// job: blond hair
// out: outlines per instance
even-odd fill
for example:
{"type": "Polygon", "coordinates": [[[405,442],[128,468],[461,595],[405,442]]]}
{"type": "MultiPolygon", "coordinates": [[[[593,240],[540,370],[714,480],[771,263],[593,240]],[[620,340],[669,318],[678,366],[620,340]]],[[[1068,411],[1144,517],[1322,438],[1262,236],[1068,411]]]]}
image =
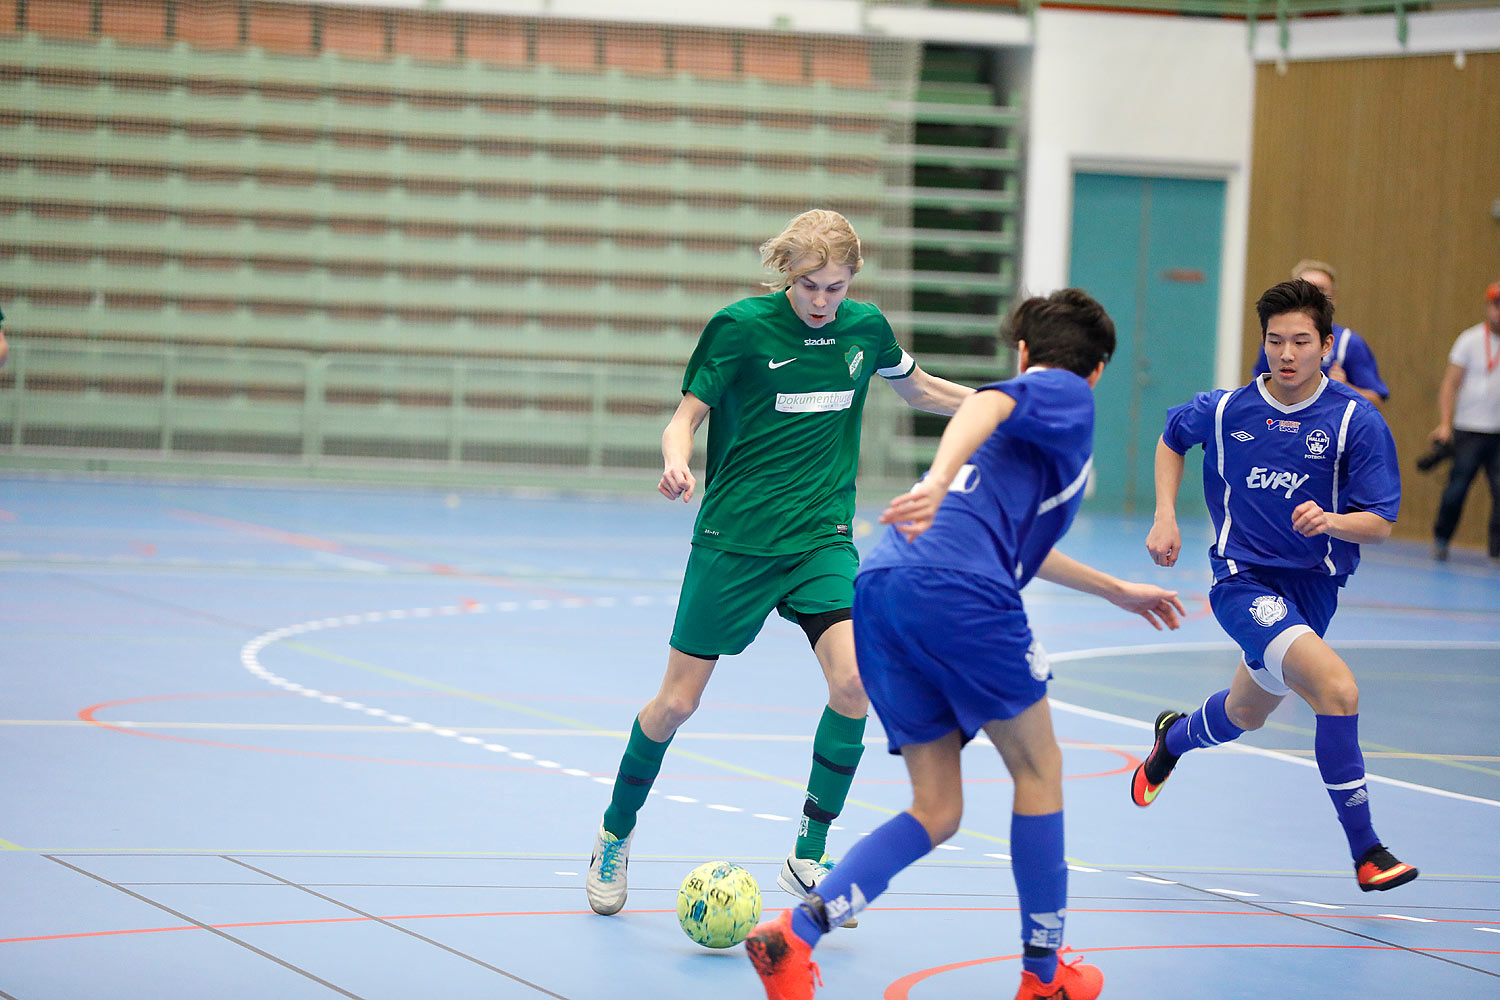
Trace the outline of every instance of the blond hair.
{"type": "Polygon", "coordinates": [[[1294,279],[1300,278],[1306,271],[1313,270],[1325,273],[1333,284],[1337,284],[1337,275],[1333,266],[1326,262],[1315,259],[1304,259],[1295,264],[1290,276],[1294,279]]]}
{"type": "Polygon", "coordinates": [[[765,282],[765,286],[774,290],[786,289],[800,276],[819,270],[830,264],[848,266],[853,274],[859,271],[863,263],[859,238],[846,218],[836,211],[815,208],[792,219],[782,233],[761,245],[760,250],[763,267],[779,273],[779,279],[765,282]]]}

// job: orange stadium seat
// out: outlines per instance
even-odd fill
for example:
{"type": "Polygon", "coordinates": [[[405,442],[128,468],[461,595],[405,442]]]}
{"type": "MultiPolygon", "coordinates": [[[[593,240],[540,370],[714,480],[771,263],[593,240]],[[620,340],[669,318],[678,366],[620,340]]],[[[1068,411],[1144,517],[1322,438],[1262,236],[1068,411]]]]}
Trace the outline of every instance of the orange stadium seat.
{"type": "Polygon", "coordinates": [[[324,50],[357,57],[376,58],[386,56],[386,17],[383,11],[337,8],[325,8],[322,41],[324,50]]]}
{"type": "Polygon", "coordinates": [[[698,76],[723,79],[737,76],[737,69],[732,36],[728,33],[719,33],[690,29],[679,29],[676,34],[673,56],[674,68],[698,76]]]}
{"type": "Polygon", "coordinates": [[[870,47],[864,42],[855,40],[836,40],[815,38],[810,41],[810,66],[813,79],[831,81],[847,87],[868,86],[873,82],[870,47]]]}
{"type": "Polygon", "coordinates": [[[464,50],[466,57],[488,63],[502,65],[524,65],[528,62],[527,45],[522,22],[501,18],[478,16],[465,16],[464,27],[464,50]]]}
{"type": "Polygon", "coordinates": [[[176,13],[175,37],[200,48],[231,48],[239,46],[239,15],[237,5],[214,0],[189,0],[178,5],[176,13]]]}
{"type": "Polygon", "coordinates": [[[453,16],[425,11],[420,13],[410,12],[398,12],[395,16],[394,47],[395,52],[430,61],[451,61],[457,59],[457,22],[453,16]]]}
{"type": "Polygon", "coordinates": [[[604,29],[604,61],[607,66],[638,73],[664,73],[667,68],[666,46],[661,29],[652,27],[617,27],[611,26],[604,29]]]}
{"type": "Polygon", "coordinates": [[[537,25],[537,62],[567,70],[593,71],[598,69],[597,38],[595,27],[591,24],[580,24],[544,21],[537,25]]]}
{"type": "Polygon", "coordinates": [[[100,28],[101,34],[122,41],[136,43],[163,43],[166,39],[167,12],[164,0],[105,0],[101,7],[100,28]]]}
{"type": "Polygon", "coordinates": [[[0,36],[16,34],[17,0],[0,0],[0,36]]]}
{"type": "Polygon", "coordinates": [[[772,35],[748,35],[744,37],[742,50],[744,74],[777,83],[801,83],[804,79],[804,49],[800,38],[772,35]]]}
{"type": "Polygon", "coordinates": [[[248,43],[270,51],[286,53],[309,54],[313,51],[313,10],[312,6],[274,3],[255,3],[249,9],[248,43]]]}
{"type": "Polygon", "coordinates": [[[91,15],[91,3],[87,0],[29,0],[26,7],[27,29],[49,36],[68,38],[88,37],[92,34],[91,15]]]}

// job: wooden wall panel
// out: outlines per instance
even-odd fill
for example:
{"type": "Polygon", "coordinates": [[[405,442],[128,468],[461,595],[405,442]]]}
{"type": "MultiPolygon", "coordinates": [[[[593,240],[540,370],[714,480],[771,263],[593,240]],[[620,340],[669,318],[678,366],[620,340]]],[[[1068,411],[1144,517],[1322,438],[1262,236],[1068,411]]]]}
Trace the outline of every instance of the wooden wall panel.
{"type": "MultiPolygon", "coordinates": [[[[1450,55],[1292,63],[1282,75],[1271,65],[1261,65],[1257,77],[1242,373],[1247,379],[1260,343],[1253,305],[1260,292],[1282,279],[1300,257],[1322,258],[1338,268],[1338,320],[1361,333],[1371,344],[1392,395],[1384,410],[1396,440],[1403,471],[1403,503],[1396,536],[1427,541],[1446,472],[1418,473],[1413,466],[1437,420],[1436,395],[1450,345],[1461,330],[1483,319],[1485,284],[1500,278],[1500,224],[1492,216],[1492,205],[1500,196],[1500,156],[1495,155],[1496,94],[1500,94],[1500,53],[1469,54],[1461,68],[1450,55]]],[[[1476,480],[1455,542],[1481,547],[1489,508],[1487,490],[1476,480]]]]}

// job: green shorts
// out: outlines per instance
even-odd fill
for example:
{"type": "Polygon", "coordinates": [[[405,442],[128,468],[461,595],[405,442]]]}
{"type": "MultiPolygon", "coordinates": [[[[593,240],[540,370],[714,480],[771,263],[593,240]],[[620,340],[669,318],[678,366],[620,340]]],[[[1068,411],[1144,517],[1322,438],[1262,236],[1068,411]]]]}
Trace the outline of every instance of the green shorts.
{"type": "Polygon", "coordinates": [[[853,581],[858,569],[858,553],[852,542],[838,542],[809,551],[781,556],[748,555],[693,545],[686,569],[670,643],[678,651],[703,658],[740,653],[752,642],[773,609],[794,622],[798,613],[809,614],[851,608],[853,599],[853,581]]]}

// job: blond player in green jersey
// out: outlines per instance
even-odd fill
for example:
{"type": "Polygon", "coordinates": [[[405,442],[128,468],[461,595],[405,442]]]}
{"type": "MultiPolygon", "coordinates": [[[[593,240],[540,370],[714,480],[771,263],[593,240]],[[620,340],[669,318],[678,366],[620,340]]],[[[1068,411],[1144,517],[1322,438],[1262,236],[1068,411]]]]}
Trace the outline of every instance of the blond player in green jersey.
{"type": "Polygon", "coordinates": [[[699,486],[689,466],[696,429],[710,415],[703,494],[660,689],[637,715],[594,846],[586,886],[591,909],[601,914],[616,914],[626,902],[628,856],[636,822],[672,737],[696,709],[719,657],[744,651],[773,609],[802,627],[828,683],[829,699],[814,736],[813,760],[796,843],[777,882],[801,898],[829,871],[825,851],[829,826],[842,809],[861,755],[868,702],[857,671],[850,613],[858,557],[852,538],[861,414],[871,376],[880,375],[913,408],[950,415],[973,390],[925,373],[899,345],[878,307],[846,299],[850,283],[862,266],[859,238],[843,215],[818,209],[795,217],[783,232],[760,247],[764,266],[778,274],[771,293],[734,302],[711,317],[685,370],[682,401],[662,435],[664,471],[657,489],[669,500],[691,501],[699,486]]]}

